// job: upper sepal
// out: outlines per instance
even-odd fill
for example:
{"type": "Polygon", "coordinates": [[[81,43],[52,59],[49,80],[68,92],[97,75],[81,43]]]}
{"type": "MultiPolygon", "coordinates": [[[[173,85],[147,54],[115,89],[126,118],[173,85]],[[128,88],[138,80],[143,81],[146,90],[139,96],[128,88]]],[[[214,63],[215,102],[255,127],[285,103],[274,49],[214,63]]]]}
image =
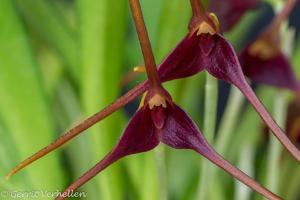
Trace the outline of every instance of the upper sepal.
{"type": "Polygon", "coordinates": [[[173,148],[182,149],[192,149],[196,151],[206,152],[207,153],[212,151],[207,142],[200,131],[197,126],[193,121],[180,107],[175,104],[168,107],[168,116],[165,122],[165,124],[161,138],[161,142],[173,148]]]}
{"type": "Polygon", "coordinates": [[[186,36],[176,47],[166,58],[160,65],[158,71],[160,78],[162,82],[188,77],[196,74],[205,68],[204,67],[198,55],[200,50],[199,42],[199,38],[195,32],[194,34],[186,36]]]}
{"type": "Polygon", "coordinates": [[[200,54],[203,64],[208,72],[215,77],[219,79],[238,86],[245,82],[244,76],[242,71],[237,57],[235,51],[231,45],[222,35],[218,34],[211,35],[209,34],[204,34],[200,36],[201,40],[200,46],[201,45],[206,47],[202,48],[202,53],[200,54]],[[203,51],[203,49],[208,48],[209,46],[209,52],[207,49],[205,54],[203,51]]]}

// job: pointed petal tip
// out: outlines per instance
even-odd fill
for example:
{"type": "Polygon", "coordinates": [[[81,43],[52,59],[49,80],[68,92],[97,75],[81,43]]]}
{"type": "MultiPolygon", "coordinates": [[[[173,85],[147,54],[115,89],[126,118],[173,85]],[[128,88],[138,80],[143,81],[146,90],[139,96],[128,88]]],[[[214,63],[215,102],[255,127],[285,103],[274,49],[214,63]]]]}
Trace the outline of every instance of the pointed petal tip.
{"type": "Polygon", "coordinates": [[[256,181],[240,170],[232,165],[231,163],[226,160],[220,155],[217,152],[213,151],[208,153],[202,152],[197,152],[207,158],[210,161],[238,180],[247,186],[260,194],[268,199],[273,200],[283,200],[283,199],[269,190],[258,183],[256,181]]]}

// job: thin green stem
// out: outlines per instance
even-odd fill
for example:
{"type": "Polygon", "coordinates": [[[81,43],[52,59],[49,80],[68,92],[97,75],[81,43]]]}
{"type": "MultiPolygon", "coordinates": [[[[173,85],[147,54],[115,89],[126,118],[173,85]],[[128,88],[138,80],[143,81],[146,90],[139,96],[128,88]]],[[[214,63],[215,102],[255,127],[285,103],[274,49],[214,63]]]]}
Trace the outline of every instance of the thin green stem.
{"type": "MultiPolygon", "coordinates": [[[[245,145],[239,156],[238,166],[239,168],[250,176],[252,176],[254,173],[254,167],[253,165],[255,157],[255,145],[252,143],[248,143],[250,144],[245,145]]],[[[238,200],[250,200],[251,198],[251,196],[252,190],[241,183],[239,182],[235,182],[235,188],[236,186],[235,193],[235,199],[238,200]]]]}
{"type": "MultiPolygon", "coordinates": [[[[269,145],[268,149],[267,168],[267,181],[266,186],[271,190],[276,193],[278,190],[280,170],[279,166],[280,162],[280,156],[282,151],[282,147],[280,143],[276,138],[272,137],[270,137],[269,145]]],[[[286,108],[286,101],[287,99],[285,94],[281,91],[276,94],[274,102],[274,118],[281,127],[283,127],[284,126],[286,113],[285,114],[286,108]]]]}
{"type": "MultiPolygon", "coordinates": [[[[214,138],[216,123],[217,107],[218,85],[218,81],[207,73],[206,79],[205,90],[205,100],[204,121],[204,133],[205,137],[209,143],[212,143],[214,138]]],[[[207,187],[209,185],[207,181],[211,180],[210,173],[211,170],[213,165],[210,163],[206,161],[202,163],[201,175],[200,180],[200,184],[198,189],[198,193],[199,199],[208,199],[207,196],[208,192],[207,187]]]]}
{"type": "Polygon", "coordinates": [[[233,87],[231,90],[226,109],[222,118],[219,130],[215,142],[215,146],[217,151],[222,154],[226,153],[227,148],[230,144],[230,141],[232,137],[234,127],[238,124],[237,123],[240,111],[241,111],[242,105],[244,98],[243,96],[237,88],[233,87]]]}
{"type": "MultiPolygon", "coordinates": [[[[226,109],[222,118],[219,130],[216,138],[214,142],[214,146],[218,152],[222,155],[225,155],[229,147],[233,132],[234,127],[236,127],[238,119],[239,114],[241,110],[244,97],[243,96],[237,88],[233,87],[231,90],[226,109]]],[[[213,180],[216,175],[216,168],[212,167],[210,173],[210,179],[213,180]]],[[[212,188],[208,188],[208,192],[209,191],[213,192],[212,188]]]]}
{"type": "Polygon", "coordinates": [[[165,155],[165,150],[164,146],[158,146],[155,150],[155,154],[157,169],[159,177],[159,194],[160,200],[167,200],[168,198],[167,177],[165,176],[167,176],[166,171],[167,173],[165,155]]]}
{"type": "Polygon", "coordinates": [[[283,21],[285,21],[289,16],[295,6],[297,2],[297,0],[287,0],[283,8],[274,19],[271,24],[270,26],[272,30],[276,30],[277,28],[277,31],[280,27],[283,21]]]}

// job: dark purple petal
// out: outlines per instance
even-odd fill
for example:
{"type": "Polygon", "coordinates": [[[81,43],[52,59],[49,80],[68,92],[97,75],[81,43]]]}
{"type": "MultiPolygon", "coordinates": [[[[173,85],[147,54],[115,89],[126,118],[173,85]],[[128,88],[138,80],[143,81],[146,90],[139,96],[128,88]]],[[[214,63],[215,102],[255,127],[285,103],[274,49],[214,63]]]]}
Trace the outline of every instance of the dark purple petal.
{"type": "MultiPolygon", "coordinates": [[[[75,190],[82,185],[91,179],[99,173],[110,165],[123,157],[128,156],[126,155],[134,154],[151,150],[159,144],[159,141],[157,135],[156,130],[152,122],[151,117],[150,109],[148,107],[144,107],[139,110],[136,113],[132,118],[115,148],[102,160],[98,163],[81,177],[68,187],[65,191],[66,192],[75,190]]],[[[57,200],[62,200],[62,197],[58,197],[57,200]]]]}
{"type": "Polygon", "coordinates": [[[198,64],[202,62],[201,61],[198,56],[199,52],[199,36],[198,38],[195,32],[194,34],[186,36],[177,46],[166,58],[160,65],[158,71],[160,77],[163,82],[171,80],[178,79],[194,75],[195,74],[204,69],[204,65],[198,64]]]}
{"type": "Polygon", "coordinates": [[[206,140],[190,117],[179,107],[175,104],[169,105],[167,110],[168,114],[163,131],[163,134],[160,141],[174,148],[181,149],[190,149],[201,148],[201,152],[209,152],[213,151],[209,146],[206,140]]]}
{"type": "Polygon", "coordinates": [[[218,17],[220,22],[221,29],[224,31],[229,31],[233,26],[237,24],[237,23],[240,19],[248,10],[257,8],[260,2],[260,0],[242,0],[244,1],[238,0],[210,0],[209,2],[208,11],[215,13],[218,17]]]}
{"type": "Polygon", "coordinates": [[[298,81],[288,60],[284,54],[280,52],[276,55],[271,58],[265,59],[258,56],[251,55],[249,52],[249,48],[247,48],[240,54],[239,58],[244,74],[248,77],[255,82],[263,84],[271,85],[272,86],[286,88],[294,91],[300,94],[300,86],[298,81]]]}
{"type": "Polygon", "coordinates": [[[281,198],[271,192],[267,189],[260,185],[244,173],[232,165],[218,154],[213,149],[207,142],[195,124],[187,114],[180,108],[174,104],[168,107],[168,112],[169,114],[167,119],[162,133],[161,140],[165,144],[174,148],[183,149],[191,149],[197,152],[205,157],[213,163],[223,169],[228,173],[243,183],[264,196],[270,199],[280,200],[281,198]]]}
{"type": "Polygon", "coordinates": [[[285,148],[293,155],[298,162],[300,162],[300,153],[298,149],[293,145],[286,135],[276,123],[272,118],[266,109],[257,97],[247,82],[243,74],[240,64],[233,48],[221,35],[216,35],[212,36],[206,35],[204,40],[209,40],[216,43],[215,48],[208,57],[203,55],[202,54],[202,58],[205,63],[206,68],[208,72],[217,78],[228,82],[234,85],[241,90],[241,91],[247,98],[259,114],[285,148]]]}

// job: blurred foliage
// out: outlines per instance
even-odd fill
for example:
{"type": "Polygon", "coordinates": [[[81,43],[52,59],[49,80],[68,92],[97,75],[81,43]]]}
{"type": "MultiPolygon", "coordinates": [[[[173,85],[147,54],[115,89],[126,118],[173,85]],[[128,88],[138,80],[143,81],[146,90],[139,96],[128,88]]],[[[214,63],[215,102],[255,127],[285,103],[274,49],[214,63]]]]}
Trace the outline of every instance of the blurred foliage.
{"type": "MultiPolygon", "coordinates": [[[[7,172],[23,159],[50,143],[59,135],[86,117],[96,112],[115,100],[130,87],[146,77],[140,74],[128,87],[120,85],[122,78],[136,66],[143,64],[140,48],[131,17],[127,0],[111,1],[107,0],[0,0],[0,123],[0,176],[4,177],[7,172]]],[[[161,199],[188,200],[197,199],[201,177],[202,162],[208,162],[190,151],[179,151],[162,147],[155,151],[128,157],[110,167],[80,189],[88,193],[88,199],[118,200],[123,199],[146,200],[161,199]]],[[[25,169],[9,181],[0,180],[0,191],[61,190],[98,162],[115,144],[130,116],[128,110],[136,109],[136,101],[126,109],[121,110],[90,129],[68,144],[25,169]]],[[[235,89],[231,88],[224,115],[219,112],[218,116],[224,116],[217,131],[216,137],[224,135],[213,143],[223,156],[242,168],[261,183],[266,183],[266,161],[268,140],[261,136],[262,123],[259,117],[235,89]]],[[[176,0],[141,0],[145,18],[157,63],[161,62],[165,57],[187,33],[187,26],[191,13],[188,1],[176,0]]],[[[165,84],[176,102],[190,114],[199,126],[203,128],[204,106],[205,72],[187,79],[178,80],[165,84]]],[[[216,168],[214,178],[209,184],[211,199],[261,199],[220,170],[216,168]]],[[[296,163],[285,156],[278,164],[280,175],[279,192],[290,200],[296,199],[299,194],[300,170],[296,163]],[[292,180],[289,179],[291,172],[295,174],[292,180]]],[[[237,49],[241,49],[247,37],[247,33],[263,13],[261,9],[247,14],[236,28],[226,35],[237,49]]],[[[258,91],[265,105],[272,111],[276,91],[267,87],[259,87],[258,91]]],[[[300,77],[300,40],[298,39],[292,58],[294,67],[300,77]]],[[[224,102],[218,106],[224,106],[224,102]]]]}

